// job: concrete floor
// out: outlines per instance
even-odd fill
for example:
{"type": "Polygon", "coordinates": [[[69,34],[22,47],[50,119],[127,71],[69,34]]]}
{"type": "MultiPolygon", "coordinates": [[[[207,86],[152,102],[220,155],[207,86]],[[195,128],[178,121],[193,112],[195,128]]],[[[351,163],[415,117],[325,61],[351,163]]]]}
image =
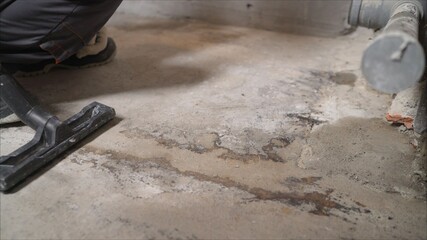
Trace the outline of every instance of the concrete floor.
{"type": "MultiPolygon", "coordinates": [[[[321,239],[427,239],[426,224],[425,174],[419,165],[421,156],[413,146],[415,136],[409,131],[402,132],[383,120],[392,99],[389,95],[382,94],[367,88],[359,70],[361,54],[372,34],[361,29],[351,35],[332,39],[300,36],[236,27],[212,25],[193,21],[156,21],[144,19],[128,19],[118,14],[110,24],[110,32],[118,44],[119,52],[113,63],[96,68],[80,70],[58,70],[44,76],[21,79],[22,84],[28,88],[63,119],[95,100],[114,107],[119,116],[99,134],[85,141],[76,149],[24,183],[12,193],[1,195],[1,239],[107,239],[271,239],[276,238],[321,239]]],[[[20,125],[1,129],[1,153],[6,154],[30,139],[33,133],[29,128],[20,125]]]]}

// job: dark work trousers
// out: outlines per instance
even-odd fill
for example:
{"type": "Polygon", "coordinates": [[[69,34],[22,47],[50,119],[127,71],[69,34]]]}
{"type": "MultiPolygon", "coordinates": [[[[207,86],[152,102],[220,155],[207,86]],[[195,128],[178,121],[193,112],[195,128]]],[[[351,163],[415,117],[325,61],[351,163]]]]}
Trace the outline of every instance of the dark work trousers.
{"type": "Polygon", "coordinates": [[[113,14],[123,0],[0,0],[0,63],[10,63],[29,64],[51,59],[59,63],[74,54],[93,38],[97,32],[101,29],[113,14]]]}

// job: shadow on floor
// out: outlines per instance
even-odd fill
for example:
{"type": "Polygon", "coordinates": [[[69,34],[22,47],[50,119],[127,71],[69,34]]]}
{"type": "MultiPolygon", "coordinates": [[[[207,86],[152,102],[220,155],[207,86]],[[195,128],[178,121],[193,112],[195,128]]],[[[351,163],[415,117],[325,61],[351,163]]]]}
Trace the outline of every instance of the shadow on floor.
{"type": "Polygon", "coordinates": [[[165,23],[159,25],[153,24],[132,25],[123,29],[119,27],[114,30],[112,35],[116,40],[118,48],[118,53],[114,61],[106,65],[93,68],[73,70],[55,69],[48,74],[30,78],[18,79],[24,87],[48,104],[74,101],[80,99],[92,98],[97,96],[134,91],[141,89],[155,89],[173,87],[180,85],[192,85],[200,83],[207,79],[212,73],[210,72],[216,65],[223,64],[221,60],[216,58],[208,59],[201,65],[196,66],[190,59],[199,52],[226,42],[242,37],[243,33],[217,31],[220,27],[206,28],[202,26],[185,27],[188,23],[179,22],[171,26],[165,23]]]}
{"type": "Polygon", "coordinates": [[[144,88],[163,88],[178,85],[186,85],[195,84],[204,80],[208,74],[205,69],[201,69],[182,66],[175,66],[162,64],[163,59],[169,58],[182,52],[178,49],[169,48],[159,45],[147,45],[138,47],[132,55],[124,53],[120,55],[112,62],[106,65],[89,69],[70,70],[56,69],[45,75],[29,78],[18,79],[26,89],[44,101],[50,103],[55,103],[71,101],[78,99],[92,98],[97,96],[138,90],[144,88]]]}

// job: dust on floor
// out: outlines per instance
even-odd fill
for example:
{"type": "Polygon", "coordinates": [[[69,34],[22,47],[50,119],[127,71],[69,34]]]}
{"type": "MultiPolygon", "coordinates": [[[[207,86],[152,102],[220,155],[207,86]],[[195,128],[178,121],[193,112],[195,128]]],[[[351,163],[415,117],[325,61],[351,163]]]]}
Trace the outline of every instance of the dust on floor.
{"type": "MultiPolygon", "coordinates": [[[[274,238],[341,238],[426,239],[425,173],[422,168],[423,158],[413,145],[415,137],[410,131],[404,133],[382,120],[393,97],[369,89],[360,74],[358,61],[372,33],[360,30],[348,36],[331,39],[291,35],[237,27],[212,25],[193,21],[157,21],[127,18],[117,15],[111,24],[111,33],[120,48],[117,57],[111,64],[97,68],[71,71],[54,71],[48,75],[19,80],[63,119],[95,99],[115,108],[119,117],[100,134],[79,145],[80,149],[73,151],[25,183],[13,193],[1,195],[1,238],[92,238],[196,239],[249,238],[261,239],[274,238]]],[[[1,153],[6,154],[30,139],[33,131],[20,125],[1,129],[1,153]]]]}

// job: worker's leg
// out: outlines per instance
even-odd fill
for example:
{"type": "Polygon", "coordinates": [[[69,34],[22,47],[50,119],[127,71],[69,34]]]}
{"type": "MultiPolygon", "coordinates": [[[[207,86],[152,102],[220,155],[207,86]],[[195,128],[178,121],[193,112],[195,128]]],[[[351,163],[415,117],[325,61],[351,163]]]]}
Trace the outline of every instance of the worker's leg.
{"type": "MultiPolygon", "coordinates": [[[[85,51],[87,44],[91,41],[112,15],[123,0],[84,0],[80,1],[74,0],[0,0],[0,62],[4,71],[11,73],[22,72],[31,75],[36,72],[46,72],[53,66],[62,65],[68,67],[77,67],[98,65],[111,59],[115,52],[115,45],[112,39],[107,39],[105,34],[101,34],[105,42],[104,48],[95,47],[85,51]]],[[[9,109],[0,98],[0,124],[19,120],[9,109]]]]}
{"type": "Polygon", "coordinates": [[[112,15],[120,4],[122,0],[86,0],[82,1],[70,0],[4,0],[0,5],[0,63],[11,63],[28,64],[40,62],[46,60],[54,60],[58,63],[63,61],[73,55],[93,38],[95,35],[104,25],[112,15]]]}

